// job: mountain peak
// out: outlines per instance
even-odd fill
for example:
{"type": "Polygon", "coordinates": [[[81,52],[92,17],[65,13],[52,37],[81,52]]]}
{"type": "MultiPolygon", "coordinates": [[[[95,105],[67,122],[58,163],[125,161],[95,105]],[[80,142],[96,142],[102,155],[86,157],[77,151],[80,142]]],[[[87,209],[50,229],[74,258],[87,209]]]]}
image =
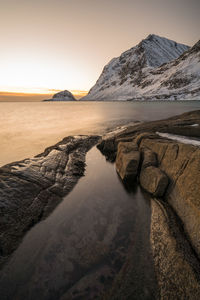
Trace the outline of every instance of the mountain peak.
{"type": "MultiPolygon", "coordinates": [[[[126,51],[118,57],[111,60],[104,68],[102,73],[96,83],[89,92],[83,99],[88,100],[121,99],[125,99],[137,97],[145,92],[149,89],[153,79],[152,72],[159,75],[163,71],[159,69],[165,68],[164,64],[174,61],[190,48],[190,47],[151,33],[137,45],[126,51]],[[149,78],[149,81],[146,79],[149,78]]],[[[156,74],[154,78],[158,77],[156,74]]]]}
{"type": "Polygon", "coordinates": [[[152,40],[158,38],[163,38],[159,36],[154,34],[149,34],[146,38],[145,40],[152,40]]]}
{"type": "Polygon", "coordinates": [[[153,34],[149,34],[146,39],[142,40],[140,44],[137,46],[141,45],[145,52],[146,56],[146,62],[149,67],[158,67],[161,65],[177,58],[184,52],[189,49],[189,46],[175,42],[175,41],[153,34]]]}

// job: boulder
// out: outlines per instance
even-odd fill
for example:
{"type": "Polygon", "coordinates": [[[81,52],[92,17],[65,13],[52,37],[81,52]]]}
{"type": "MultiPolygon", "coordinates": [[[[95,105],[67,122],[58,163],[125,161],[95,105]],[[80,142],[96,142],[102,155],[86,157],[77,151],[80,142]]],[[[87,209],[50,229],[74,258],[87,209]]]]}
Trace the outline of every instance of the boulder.
{"type": "Polygon", "coordinates": [[[133,180],[137,177],[138,169],[140,161],[140,153],[138,149],[137,145],[131,142],[126,142],[124,143],[120,142],[118,146],[118,148],[116,160],[116,169],[119,175],[123,181],[128,181],[133,180]]]}
{"type": "Polygon", "coordinates": [[[144,189],[151,194],[156,197],[162,197],[164,194],[168,185],[168,178],[165,174],[165,173],[160,170],[160,169],[153,166],[151,166],[142,170],[140,176],[140,183],[143,188],[144,189]]]}
{"type": "Polygon", "coordinates": [[[158,138],[158,135],[152,132],[144,132],[137,134],[138,135],[134,138],[136,139],[134,140],[137,145],[140,146],[141,141],[146,138],[150,139],[154,139],[158,138]]]}
{"type": "Polygon", "coordinates": [[[108,139],[103,139],[97,146],[97,147],[101,152],[104,156],[105,154],[106,159],[112,162],[114,162],[116,158],[117,146],[117,144],[114,138],[106,138],[108,139]]]}
{"type": "Polygon", "coordinates": [[[142,150],[141,148],[143,160],[142,161],[142,169],[146,168],[150,166],[155,166],[156,168],[157,164],[157,158],[155,153],[149,149],[147,148],[143,148],[142,150]]]}

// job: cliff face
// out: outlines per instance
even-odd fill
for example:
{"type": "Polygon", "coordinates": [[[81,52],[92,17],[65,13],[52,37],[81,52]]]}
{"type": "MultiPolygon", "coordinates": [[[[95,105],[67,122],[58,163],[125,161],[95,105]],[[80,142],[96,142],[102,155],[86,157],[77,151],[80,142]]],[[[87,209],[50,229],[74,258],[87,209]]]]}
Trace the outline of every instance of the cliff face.
{"type": "Polygon", "coordinates": [[[200,99],[199,81],[200,79],[200,46],[199,42],[189,50],[189,47],[155,35],[150,35],[135,47],[121,54],[121,56],[113,59],[105,66],[103,71],[96,83],[89,92],[82,100],[156,100],[160,99],[164,100],[193,99],[200,99]]]}

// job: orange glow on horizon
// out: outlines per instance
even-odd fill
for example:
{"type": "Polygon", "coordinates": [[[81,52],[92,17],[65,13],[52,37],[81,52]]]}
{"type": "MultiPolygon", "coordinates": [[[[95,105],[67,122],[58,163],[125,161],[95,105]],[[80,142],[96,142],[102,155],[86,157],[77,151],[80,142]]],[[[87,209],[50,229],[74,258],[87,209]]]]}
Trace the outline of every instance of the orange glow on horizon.
{"type": "MultiPolygon", "coordinates": [[[[16,92],[16,90],[10,91],[0,91],[0,101],[23,101],[23,99],[27,99],[29,101],[40,101],[44,99],[48,99],[52,97],[54,94],[59,92],[62,90],[52,89],[47,89],[39,90],[41,89],[30,91],[32,90],[27,91],[23,91],[23,88],[21,92],[20,92],[18,88],[16,92]]],[[[87,95],[88,91],[76,90],[71,90],[69,91],[73,94],[76,99],[79,99],[84,96],[87,95]]]]}

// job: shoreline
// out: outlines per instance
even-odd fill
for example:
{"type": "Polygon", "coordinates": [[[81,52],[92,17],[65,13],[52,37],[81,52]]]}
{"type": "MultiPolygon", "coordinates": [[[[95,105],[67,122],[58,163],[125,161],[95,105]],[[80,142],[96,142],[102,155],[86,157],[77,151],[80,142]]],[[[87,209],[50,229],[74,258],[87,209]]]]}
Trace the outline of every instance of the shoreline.
{"type": "MultiPolygon", "coordinates": [[[[159,291],[160,299],[164,299],[166,294],[172,298],[178,295],[182,298],[187,296],[189,300],[193,292],[194,299],[200,298],[200,262],[199,233],[200,223],[197,212],[200,208],[199,199],[199,185],[198,181],[200,177],[198,166],[200,162],[200,147],[181,143],[175,140],[171,140],[165,136],[159,136],[157,132],[188,136],[200,140],[200,110],[189,112],[163,120],[138,123],[131,126],[122,126],[104,136],[81,136],[67,137],[55,145],[47,148],[44,152],[31,159],[27,159],[17,162],[8,164],[0,168],[0,188],[1,222],[0,231],[1,235],[0,250],[1,259],[0,266],[2,267],[9,257],[18,246],[26,232],[37,223],[46,218],[72,189],[84,174],[86,153],[94,146],[98,144],[98,148],[108,161],[116,164],[118,173],[125,187],[135,184],[140,184],[147,192],[151,207],[151,225],[150,240],[159,291]],[[152,167],[157,169],[168,178],[168,184],[162,190],[162,195],[152,190],[152,182],[155,176],[152,167]],[[152,179],[142,184],[141,173],[147,170],[151,171],[148,176],[152,179]],[[138,167],[127,167],[130,159],[135,165],[137,160],[138,167]],[[186,190],[189,185],[190,190],[186,190]]],[[[126,263],[119,271],[113,281],[110,289],[103,299],[111,299],[117,295],[122,297],[127,287],[123,277],[129,282],[131,274],[134,270],[132,264],[133,258],[129,252],[126,263]]],[[[130,282],[127,290],[132,294],[134,289],[130,282]]]]}
{"type": "Polygon", "coordinates": [[[63,197],[69,193],[78,181],[84,175],[85,167],[85,156],[88,150],[99,140],[100,136],[78,136],[76,137],[68,137],[53,146],[49,147],[42,153],[37,155],[33,158],[20,161],[8,164],[0,168],[0,215],[1,219],[0,224],[0,233],[1,237],[0,246],[0,264],[1,266],[18,246],[25,233],[33,226],[41,220],[46,218],[61,201],[63,197]]]}

